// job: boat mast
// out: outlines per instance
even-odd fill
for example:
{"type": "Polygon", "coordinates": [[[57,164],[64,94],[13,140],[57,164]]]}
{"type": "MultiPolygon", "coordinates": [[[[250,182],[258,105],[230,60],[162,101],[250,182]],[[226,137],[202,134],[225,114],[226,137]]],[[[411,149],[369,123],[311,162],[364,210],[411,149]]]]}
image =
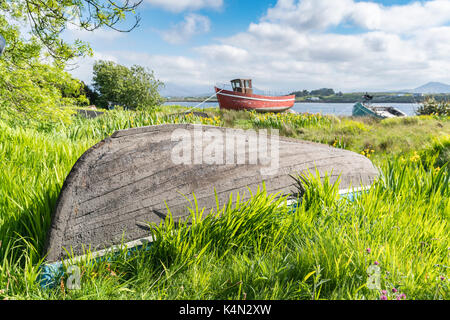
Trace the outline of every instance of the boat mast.
{"type": "Polygon", "coordinates": [[[366,92],[363,96],[363,103],[369,105],[371,104],[369,103],[373,100],[374,96],[372,95],[370,95],[366,92]]]}

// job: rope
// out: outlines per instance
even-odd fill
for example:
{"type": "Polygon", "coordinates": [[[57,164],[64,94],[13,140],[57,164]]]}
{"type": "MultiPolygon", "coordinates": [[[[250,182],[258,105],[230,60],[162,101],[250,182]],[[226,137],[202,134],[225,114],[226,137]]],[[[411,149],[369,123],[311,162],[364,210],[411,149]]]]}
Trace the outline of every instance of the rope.
{"type": "Polygon", "coordinates": [[[215,93],[211,96],[199,104],[193,107],[184,113],[188,113],[192,110],[198,108],[198,107],[214,97],[215,96],[220,93],[224,90],[226,89],[221,89],[221,90],[216,93],[215,93]]]}

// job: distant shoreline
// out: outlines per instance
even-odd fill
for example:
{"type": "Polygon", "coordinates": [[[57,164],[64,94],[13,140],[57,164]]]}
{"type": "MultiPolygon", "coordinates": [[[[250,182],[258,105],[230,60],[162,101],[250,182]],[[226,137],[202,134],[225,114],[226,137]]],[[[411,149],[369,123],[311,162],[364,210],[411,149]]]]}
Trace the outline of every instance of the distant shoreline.
{"type": "MultiPolygon", "coordinates": [[[[392,103],[418,104],[422,103],[428,98],[433,98],[437,101],[450,100],[450,94],[429,94],[420,96],[406,95],[400,95],[374,94],[374,97],[371,103],[381,103],[394,104],[392,103]]],[[[344,94],[341,96],[336,95],[332,96],[315,97],[321,100],[310,100],[312,97],[297,97],[295,101],[297,103],[308,103],[312,104],[329,103],[356,103],[361,101],[362,95],[358,93],[354,94],[344,94]]],[[[189,97],[185,98],[179,97],[174,97],[172,98],[168,98],[166,102],[175,103],[201,103],[209,97],[189,97]]],[[[205,103],[218,103],[217,98],[214,98],[205,103]]]]}
{"type": "MultiPolygon", "coordinates": [[[[346,104],[352,103],[356,103],[359,101],[329,101],[325,100],[317,101],[308,101],[296,100],[295,103],[316,104],[325,103],[346,104]]],[[[423,101],[400,102],[396,101],[371,101],[371,103],[385,103],[406,104],[419,104],[423,102],[423,101]]],[[[168,100],[164,102],[167,103],[201,103],[205,100],[168,100]]],[[[206,104],[211,104],[213,103],[218,104],[217,100],[211,100],[204,103],[206,104]]]]}

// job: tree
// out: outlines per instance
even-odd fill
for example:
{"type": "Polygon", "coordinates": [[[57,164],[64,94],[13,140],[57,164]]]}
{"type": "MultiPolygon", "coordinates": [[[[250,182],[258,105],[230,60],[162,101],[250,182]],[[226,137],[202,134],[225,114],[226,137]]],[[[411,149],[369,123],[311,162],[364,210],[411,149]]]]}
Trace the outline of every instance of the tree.
{"type": "Polygon", "coordinates": [[[448,101],[436,101],[432,96],[431,98],[427,98],[419,107],[416,111],[417,116],[418,115],[431,115],[446,116],[450,116],[450,102],[448,101]]]}
{"type": "Polygon", "coordinates": [[[82,82],[83,87],[82,92],[88,99],[91,105],[92,104],[96,105],[98,104],[99,94],[99,93],[92,89],[91,88],[91,87],[82,82]]]}
{"type": "Polygon", "coordinates": [[[94,74],[93,81],[93,87],[99,94],[98,101],[101,107],[106,107],[110,102],[116,104],[132,109],[147,109],[160,104],[164,101],[157,90],[165,84],[155,78],[153,71],[141,66],[135,65],[130,68],[120,65],[110,61],[104,61],[100,60],[95,62],[93,70],[94,74]]]}
{"type": "Polygon", "coordinates": [[[65,121],[70,121],[71,110],[64,107],[76,105],[80,103],[86,103],[85,97],[81,97],[80,88],[80,82],[74,79],[65,71],[62,64],[44,63],[41,55],[42,47],[37,38],[23,39],[18,25],[8,24],[6,18],[0,14],[0,31],[6,40],[6,47],[0,59],[0,118],[16,122],[37,122],[44,121],[48,122],[65,121]]]}
{"type": "Polygon", "coordinates": [[[92,31],[101,27],[108,27],[121,32],[129,32],[138,25],[139,17],[135,12],[135,8],[140,4],[141,0],[0,0],[0,34],[6,39],[6,47],[0,59],[0,118],[45,121],[70,121],[71,110],[66,106],[71,106],[86,102],[80,81],[73,79],[68,73],[64,71],[67,64],[73,58],[92,54],[92,50],[87,43],[77,40],[72,43],[65,42],[61,37],[62,32],[67,29],[70,24],[85,30],[92,31]],[[135,18],[133,23],[124,26],[125,18],[132,14],[135,18]]]}
{"type": "Polygon", "coordinates": [[[69,106],[83,105],[89,103],[81,91],[81,83],[66,72],[55,66],[43,64],[34,63],[32,68],[21,68],[10,72],[0,60],[0,119],[17,124],[30,124],[40,122],[70,122],[70,116],[73,112],[69,106]]]}
{"type": "Polygon", "coordinates": [[[75,57],[92,53],[87,43],[77,40],[71,44],[62,40],[61,35],[63,31],[67,29],[69,25],[88,31],[92,31],[102,27],[107,27],[122,32],[128,32],[132,30],[138,25],[140,19],[135,10],[143,0],[123,0],[119,1],[111,0],[0,0],[0,32],[5,36],[11,55],[14,55],[18,39],[17,34],[8,32],[8,26],[13,22],[26,23],[33,37],[28,41],[45,48],[47,54],[51,56],[56,63],[64,63],[75,57]],[[123,28],[119,26],[130,15],[134,15],[134,23],[123,28]]]}
{"type": "Polygon", "coordinates": [[[298,97],[304,97],[309,95],[309,92],[306,90],[302,90],[304,91],[296,91],[290,94],[296,95],[294,96],[298,97]]]}
{"type": "Polygon", "coordinates": [[[320,89],[311,91],[311,93],[310,94],[314,96],[330,96],[335,94],[334,90],[332,89],[327,88],[324,88],[320,89]]]}

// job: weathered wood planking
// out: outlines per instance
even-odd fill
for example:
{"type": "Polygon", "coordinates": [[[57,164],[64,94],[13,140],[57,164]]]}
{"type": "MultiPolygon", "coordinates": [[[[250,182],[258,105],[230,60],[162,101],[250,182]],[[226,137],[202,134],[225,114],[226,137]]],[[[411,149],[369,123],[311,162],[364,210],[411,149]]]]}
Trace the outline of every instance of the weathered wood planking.
{"type": "MultiPolygon", "coordinates": [[[[264,180],[268,192],[289,194],[296,191],[291,174],[296,174],[317,168],[322,176],[331,172],[333,182],[341,175],[341,189],[371,185],[378,172],[367,158],[352,152],[314,143],[279,137],[279,168],[276,174],[267,176],[262,175],[263,164],[248,164],[249,155],[257,152],[257,145],[251,145],[250,135],[241,130],[230,130],[247,141],[247,148],[235,150],[236,155],[246,155],[246,164],[173,164],[172,155],[175,146],[180,146],[179,141],[173,141],[172,134],[176,129],[184,129],[188,133],[204,133],[213,131],[225,134],[229,129],[197,125],[185,124],[155,126],[119,131],[91,148],[76,162],[64,184],[57,203],[47,241],[47,261],[56,261],[65,257],[65,249],[73,249],[74,254],[81,254],[84,246],[96,250],[126,241],[131,241],[149,236],[148,228],[142,227],[149,222],[159,223],[167,215],[166,202],[175,219],[181,219],[187,216],[189,203],[184,196],[192,200],[194,192],[201,208],[216,208],[215,189],[222,205],[230,198],[230,193],[244,195],[249,198],[249,187],[254,193],[264,180]]],[[[191,146],[192,156],[197,155],[205,150],[206,142],[201,149],[191,146]]]]}

